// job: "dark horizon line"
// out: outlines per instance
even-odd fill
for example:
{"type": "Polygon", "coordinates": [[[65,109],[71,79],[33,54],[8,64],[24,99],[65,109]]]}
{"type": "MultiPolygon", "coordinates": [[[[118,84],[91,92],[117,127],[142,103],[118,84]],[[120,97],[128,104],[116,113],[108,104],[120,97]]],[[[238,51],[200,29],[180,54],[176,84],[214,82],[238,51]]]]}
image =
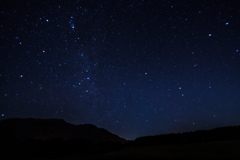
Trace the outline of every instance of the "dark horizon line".
{"type": "Polygon", "coordinates": [[[192,133],[200,131],[209,131],[217,129],[227,128],[234,127],[240,127],[240,123],[239,125],[231,125],[216,127],[214,127],[210,129],[200,129],[187,131],[177,132],[172,132],[160,134],[148,135],[143,136],[139,136],[133,139],[127,139],[122,137],[115,133],[113,133],[107,129],[106,128],[98,127],[97,125],[90,123],[86,123],[76,124],[69,122],[64,119],[60,118],[32,118],[34,117],[22,118],[16,117],[14,118],[5,118],[0,120],[1,123],[1,121],[10,120],[15,120],[19,119],[24,120],[22,119],[29,120],[54,120],[63,121],[65,123],[76,126],[83,125],[91,125],[97,127],[97,128],[106,130],[111,133],[116,135],[121,138],[125,139],[127,141],[133,141],[140,138],[148,137],[152,137],[166,135],[174,135],[179,134],[192,133]]]}

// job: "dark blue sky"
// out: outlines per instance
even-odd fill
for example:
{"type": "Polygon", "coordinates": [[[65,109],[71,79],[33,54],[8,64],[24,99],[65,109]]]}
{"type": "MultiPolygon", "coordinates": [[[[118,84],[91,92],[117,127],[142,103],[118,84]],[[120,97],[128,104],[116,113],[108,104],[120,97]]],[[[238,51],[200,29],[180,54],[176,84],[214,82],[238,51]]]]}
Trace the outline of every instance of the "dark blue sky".
{"type": "Polygon", "coordinates": [[[50,118],[62,118],[68,122],[76,124],[91,123],[108,130],[126,139],[132,139],[141,136],[205,129],[240,124],[240,24],[240,4],[238,0],[191,0],[187,1],[169,0],[123,0],[106,0],[102,1],[86,0],[54,0],[50,1],[34,0],[2,0],[0,6],[1,26],[0,61],[0,111],[1,119],[17,117],[50,118]]]}

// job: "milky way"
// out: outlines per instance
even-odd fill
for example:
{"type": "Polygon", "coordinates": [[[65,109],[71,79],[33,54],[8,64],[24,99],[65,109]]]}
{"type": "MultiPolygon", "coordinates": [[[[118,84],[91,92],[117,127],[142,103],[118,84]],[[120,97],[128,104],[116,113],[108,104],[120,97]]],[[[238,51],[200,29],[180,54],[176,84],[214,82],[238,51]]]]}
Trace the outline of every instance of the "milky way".
{"type": "Polygon", "coordinates": [[[60,118],[74,124],[92,123],[127,139],[132,139],[141,136],[188,131],[240,124],[240,62],[240,15],[239,2],[218,0],[214,1],[195,1],[139,0],[129,1],[125,0],[81,1],[54,0],[48,1],[35,0],[31,1],[14,1],[2,0],[0,6],[1,26],[0,89],[0,119],[19,117],[24,118],[30,117],[37,118],[60,118]]]}

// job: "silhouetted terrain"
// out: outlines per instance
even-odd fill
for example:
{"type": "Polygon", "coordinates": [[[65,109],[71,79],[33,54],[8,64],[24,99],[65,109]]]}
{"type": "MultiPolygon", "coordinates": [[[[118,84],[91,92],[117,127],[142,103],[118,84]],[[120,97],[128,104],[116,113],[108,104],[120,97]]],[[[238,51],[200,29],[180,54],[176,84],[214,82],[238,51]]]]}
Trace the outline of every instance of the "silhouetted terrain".
{"type": "Polygon", "coordinates": [[[152,136],[140,137],[133,141],[132,145],[140,146],[153,145],[157,145],[176,144],[181,144],[194,143],[205,142],[222,141],[226,141],[240,139],[240,126],[233,126],[229,127],[226,127],[218,128],[210,130],[200,130],[192,132],[177,133],[173,134],[168,134],[152,136]]]}
{"type": "Polygon", "coordinates": [[[102,129],[90,124],[82,125],[74,125],[59,119],[17,119],[9,119],[0,121],[0,128],[1,156],[10,159],[14,158],[21,159],[93,159],[98,158],[115,159],[117,158],[122,159],[126,158],[139,159],[180,158],[218,159],[219,158],[240,158],[239,152],[240,148],[240,126],[237,126],[218,128],[210,130],[202,130],[191,132],[142,137],[138,138],[133,141],[128,141],[113,134],[104,129],[102,129]]]}
{"type": "Polygon", "coordinates": [[[89,155],[101,153],[105,152],[107,150],[111,150],[126,142],[126,140],[118,136],[113,134],[106,130],[95,126],[90,124],[80,125],[75,125],[68,123],[63,120],[59,119],[31,119],[33,118],[25,119],[16,118],[14,119],[9,119],[0,121],[0,139],[1,143],[4,148],[1,148],[1,152],[8,157],[15,158],[45,158],[43,157],[52,158],[56,158],[68,156],[75,153],[78,155],[89,155]]]}
{"type": "Polygon", "coordinates": [[[31,139],[36,140],[45,140],[60,139],[64,140],[77,139],[83,139],[91,143],[96,143],[109,141],[114,142],[125,142],[126,140],[115,135],[102,128],[97,128],[96,126],[89,124],[79,125],[75,125],[68,123],[61,119],[32,119],[34,118],[24,119],[17,118],[15,119],[9,119],[0,121],[1,137],[7,136],[8,138],[11,134],[11,137],[18,141],[23,141],[31,139]]]}

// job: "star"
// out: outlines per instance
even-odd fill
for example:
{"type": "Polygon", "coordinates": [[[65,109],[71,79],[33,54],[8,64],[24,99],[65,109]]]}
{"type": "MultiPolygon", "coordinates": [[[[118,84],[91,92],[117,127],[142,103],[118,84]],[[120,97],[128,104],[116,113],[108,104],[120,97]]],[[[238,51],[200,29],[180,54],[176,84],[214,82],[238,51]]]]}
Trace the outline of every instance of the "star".
{"type": "Polygon", "coordinates": [[[162,3],[162,1],[137,1],[112,3],[111,1],[105,0],[101,1],[73,1],[53,3],[49,1],[6,1],[6,5],[1,9],[1,27],[2,31],[1,40],[0,74],[1,82],[0,119],[15,117],[60,118],[74,124],[90,123],[108,129],[126,139],[134,139],[140,136],[178,132],[230,125],[240,124],[240,119],[238,115],[238,96],[240,73],[239,39],[240,31],[239,13],[236,8],[237,2],[228,3],[224,1],[215,2],[211,1],[201,1],[197,3],[172,1],[168,3],[162,3]],[[218,123],[212,122],[213,118],[217,118],[218,123]]]}

